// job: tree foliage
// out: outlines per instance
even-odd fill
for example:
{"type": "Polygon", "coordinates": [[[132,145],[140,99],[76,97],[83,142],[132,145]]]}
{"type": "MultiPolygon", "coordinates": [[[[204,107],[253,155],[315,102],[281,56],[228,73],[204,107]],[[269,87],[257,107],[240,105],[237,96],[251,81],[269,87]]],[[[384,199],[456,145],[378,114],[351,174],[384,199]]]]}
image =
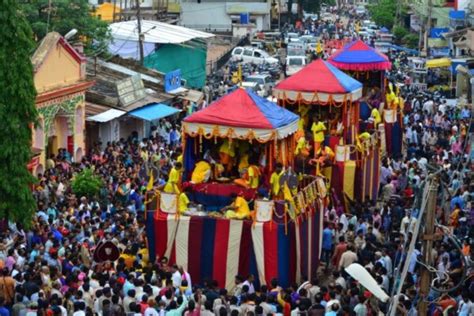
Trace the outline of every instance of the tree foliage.
{"type": "Polygon", "coordinates": [[[396,11],[397,7],[396,1],[392,0],[381,0],[374,4],[373,4],[368,7],[371,17],[376,24],[380,26],[384,26],[390,29],[392,28],[395,22],[396,11]]]}
{"type": "Polygon", "coordinates": [[[402,44],[410,48],[414,49],[418,48],[419,40],[419,36],[415,34],[411,33],[406,35],[405,35],[402,40],[402,44]]]}
{"type": "Polygon", "coordinates": [[[0,142],[0,218],[9,220],[29,226],[36,209],[36,204],[32,194],[31,187],[36,180],[27,169],[27,165],[32,157],[31,149],[32,133],[30,126],[36,122],[37,114],[35,103],[36,93],[33,78],[33,70],[30,56],[34,48],[33,35],[30,27],[22,14],[18,12],[18,0],[2,0],[0,4],[0,45],[0,80],[1,84],[0,95],[0,134],[3,138],[0,142]]]}
{"type": "Polygon", "coordinates": [[[94,174],[93,170],[89,168],[85,168],[80,172],[75,174],[73,179],[71,183],[71,187],[76,196],[82,197],[83,196],[90,198],[95,197],[99,194],[100,190],[103,185],[103,182],[99,175],[94,174]]]}
{"type": "Polygon", "coordinates": [[[64,35],[72,29],[78,29],[77,37],[82,39],[85,43],[86,52],[93,53],[99,50],[102,51],[110,37],[110,33],[108,29],[107,23],[95,17],[91,16],[90,8],[87,0],[24,0],[20,2],[20,9],[25,15],[32,28],[37,40],[42,39],[49,31],[56,31],[61,34],[64,35]],[[49,8],[49,3],[51,3],[51,11],[49,8]]]}
{"type": "Polygon", "coordinates": [[[405,37],[408,33],[409,35],[409,31],[405,28],[401,26],[395,26],[392,31],[393,34],[397,43],[400,43],[404,36],[405,37]]]}

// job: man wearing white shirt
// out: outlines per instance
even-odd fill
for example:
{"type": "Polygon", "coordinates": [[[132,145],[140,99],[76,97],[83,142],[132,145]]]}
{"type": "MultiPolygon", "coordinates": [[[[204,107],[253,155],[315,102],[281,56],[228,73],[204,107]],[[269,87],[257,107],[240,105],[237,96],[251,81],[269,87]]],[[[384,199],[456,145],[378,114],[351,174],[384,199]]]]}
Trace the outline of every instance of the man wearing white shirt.
{"type": "Polygon", "coordinates": [[[247,278],[248,279],[243,282],[243,286],[247,285],[249,289],[248,291],[248,295],[249,294],[255,293],[255,289],[253,284],[254,278],[254,277],[251,273],[247,278]]]}

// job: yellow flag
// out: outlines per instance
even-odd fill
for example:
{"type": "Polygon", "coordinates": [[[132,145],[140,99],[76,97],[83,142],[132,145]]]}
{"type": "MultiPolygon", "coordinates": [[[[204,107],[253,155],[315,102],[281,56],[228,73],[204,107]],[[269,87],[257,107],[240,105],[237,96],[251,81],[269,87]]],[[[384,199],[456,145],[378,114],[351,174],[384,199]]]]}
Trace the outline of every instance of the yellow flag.
{"type": "Polygon", "coordinates": [[[147,185],[146,190],[149,191],[153,190],[154,178],[153,172],[151,170],[150,172],[149,181],[147,185]]]}
{"type": "Polygon", "coordinates": [[[289,204],[288,210],[290,217],[290,218],[294,219],[296,218],[297,210],[296,205],[294,201],[293,197],[287,183],[285,181],[283,188],[283,192],[284,198],[289,204]]]}

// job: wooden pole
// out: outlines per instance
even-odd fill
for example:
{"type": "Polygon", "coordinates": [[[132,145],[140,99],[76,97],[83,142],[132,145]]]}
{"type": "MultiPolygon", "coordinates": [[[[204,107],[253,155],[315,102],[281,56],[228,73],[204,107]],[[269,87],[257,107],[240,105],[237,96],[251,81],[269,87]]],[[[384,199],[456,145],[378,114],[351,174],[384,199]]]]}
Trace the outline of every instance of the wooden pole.
{"type": "MultiPolygon", "coordinates": [[[[430,185],[428,193],[427,210],[424,219],[425,229],[422,237],[423,247],[423,263],[428,266],[432,266],[434,262],[432,254],[435,226],[436,203],[438,188],[438,183],[436,177],[428,184],[430,185]]],[[[418,311],[419,315],[428,315],[428,302],[427,298],[431,287],[431,273],[425,266],[421,266],[419,301],[418,304],[418,311]]]]}

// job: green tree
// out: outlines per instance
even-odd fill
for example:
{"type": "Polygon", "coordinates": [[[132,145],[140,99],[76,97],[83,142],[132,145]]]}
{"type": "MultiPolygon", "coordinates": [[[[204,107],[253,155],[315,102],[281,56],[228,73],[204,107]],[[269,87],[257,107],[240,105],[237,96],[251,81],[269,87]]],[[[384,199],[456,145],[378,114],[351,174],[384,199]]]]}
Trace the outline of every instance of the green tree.
{"type": "Polygon", "coordinates": [[[392,32],[394,36],[397,43],[400,43],[404,36],[405,36],[410,33],[409,32],[408,30],[401,26],[395,26],[392,30],[392,32]]]}
{"type": "Polygon", "coordinates": [[[35,182],[35,178],[27,171],[27,164],[32,157],[31,147],[32,135],[31,126],[36,122],[37,114],[35,103],[36,93],[33,78],[33,70],[30,57],[34,48],[33,35],[30,27],[23,15],[19,13],[17,0],[2,0],[0,4],[0,45],[0,80],[1,84],[0,95],[0,134],[3,138],[0,142],[0,218],[9,220],[29,226],[36,209],[36,204],[32,194],[31,187],[35,182]]]}
{"type": "Polygon", "coordinates": [[[396,11],[397,7],[396,6],[396,2],[392,0],[381,0],[374,4],[373,4],[368,7],[371,17],[376,24],[380,26],[384,26],[390,29],[392,28],[395,22],[396,11]]]}
{"type": "Polygon", "coordinates": [[[39,40],[43,38],[47,32],[56,31],[63,35],[75,28],[78,32],[77,36],[83,40],[85,44],[86,53],[95,53],[103,50],[110,38],[110,34],[107,23],[95,17],[91,16],[90,8],[87,0],[23,0],[20,4],[20,8],[24,13],[33,30],[35,37],[39,40]],[[51,2],[51,7],[48,6],[51,2]]]}
{"type": "Polygon", "coordinates": [[[402,40],[402,44],[408,47],[413,49],[417,49],[418,48],[419,40],[419,36],[415,34],[411,33],[406,35],[405,35],[402,40]]]}
{"type": "Polygon", "coordinates": [[[73,191],[76,195],[80,197],[85,196],[89,198],[95,197],[99,194],[100,190],[103,185],[103,182],[99,175],[94,174],[93,170],[89,168],[85,168],[80,172],[75,174],[73,179],[71,183],[71,187],[73,191]]]}

